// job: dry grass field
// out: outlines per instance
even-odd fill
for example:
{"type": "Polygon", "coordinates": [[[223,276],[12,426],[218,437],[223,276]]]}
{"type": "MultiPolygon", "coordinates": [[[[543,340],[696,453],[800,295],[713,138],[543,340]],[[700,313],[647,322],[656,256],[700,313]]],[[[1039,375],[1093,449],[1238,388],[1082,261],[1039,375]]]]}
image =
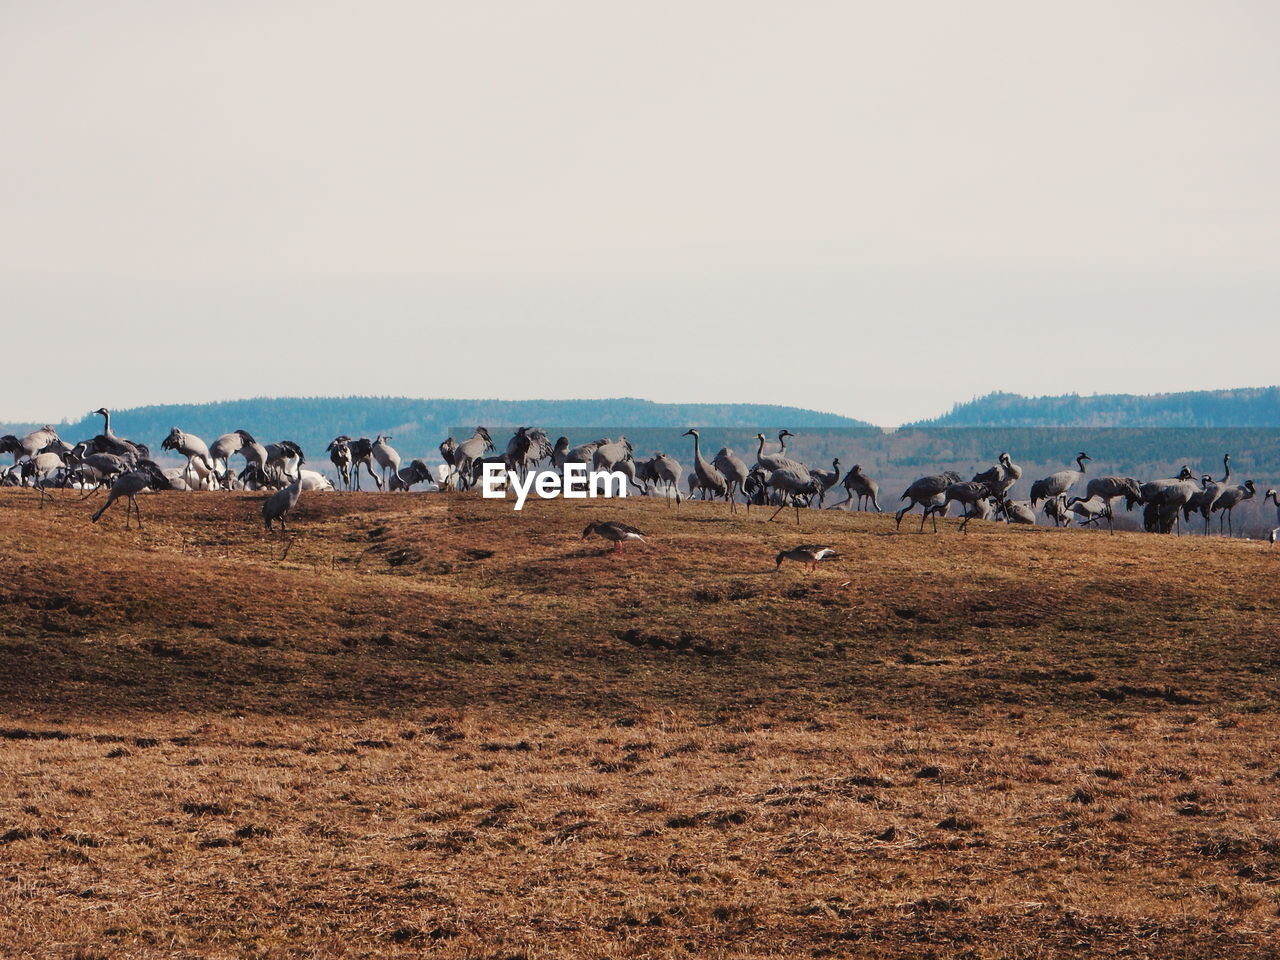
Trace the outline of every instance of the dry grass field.
{"type": "Polygon", "coordinates": [[[0,490],[0,956],[9,957],[845,957],[1260,957],[1280,955],[1280,758],[1276,745],[1280,552],[1263,543],[972,524],[970,532],[894,533],[892,517],[806,512],[803,528],[707,504],[532,502],[518,515],[505,504],[449,495],[305,495],[286,559],[261,530],[255,494],[169,494],[142,498],[146,529],[125,531],[118,506],[95,527],[73,496],[39,512],[29,491],[0,490]],[[604,541],[577,539],[587,521],[617,517],[641,526],[652,540],[609,557],[604,541]],[[772,563],[778,548],[819,539],[843,554],[814,573],[772,563]]]}

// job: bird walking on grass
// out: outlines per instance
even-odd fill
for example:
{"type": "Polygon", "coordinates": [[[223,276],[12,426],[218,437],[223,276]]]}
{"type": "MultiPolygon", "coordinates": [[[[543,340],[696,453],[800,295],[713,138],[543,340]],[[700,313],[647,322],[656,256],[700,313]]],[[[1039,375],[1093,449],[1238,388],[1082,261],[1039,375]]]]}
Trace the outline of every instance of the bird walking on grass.
{"type": "Polygon", "coordinates": [[[265,498],[262,507],[262,514],[267,531],[271,531],[273,522],[278,521],[283,535],[286,531],[286,518],[288,514],[296,505],[299,499],[302,488],[302,481],[300,477],[290,485],[265,498]]]}
{"type": "Polygon", "coordinates": [[[584,530],[581,539],[585,540],[590,538],[593,534],[614,543],[613,552],[619,551],[621,544],[626,541],[634,541],[647,542],[643,533],[635,527],[619,521],[608,521],[588,524],[584,530]]]}
{"type": "Polygon", "coordinates": [[[119,476],[112,484],[106,502],[92,517],[92,522],[96,523],[110,506],[121,497],[127,498],[126,509],[126,529],[129,528],[130,507],[137,517],[138,529],[142,528],[141,516],[136,497],[138,493],[148,488],[157,491],[170,489],[172,485],[157,465],[148,460],[143,460],[137,467],[119,476]]]}
{"type": "Polygon", "coordinates": [[[790,560],[804,564],[811,571],[815,570],[819,562],[836,558],[838,554],[834,549],[826,545],[814,544],[804,544],[778,553],[775,559],[776,565],[775,570],[780,569],[783,560],[790,560]]]}

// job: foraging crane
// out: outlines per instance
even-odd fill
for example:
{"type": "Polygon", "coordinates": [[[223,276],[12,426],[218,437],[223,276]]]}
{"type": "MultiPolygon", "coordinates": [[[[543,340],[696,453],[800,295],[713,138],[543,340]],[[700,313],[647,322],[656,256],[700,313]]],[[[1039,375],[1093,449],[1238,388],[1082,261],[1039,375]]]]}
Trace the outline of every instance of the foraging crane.
{"type": "Polygon", "coordinates": [[[149,460],[143,459],[132,469],[118,477],[111,486],[106,502],[91,518],[92,522],[96,523],[111,505],[121,497],[127,498],[126,509],[126,525],[125,530],[129,528],[130,506],[137,517],[138,528],[142,529],[142,521],[139,506],[136,499],[137,494],[148,488],[157,491],[170,489],[171,484],[156,464],[149,460]]]}
{"type": "MultiPolygon", "coordinates": [[[[923,477],[915,481],[905,490],[900,499],[910,501],[895,514],[895,529],[899,529],[902,517],[915,506],[920,505],[925,510],[921,523],[920,529],[922,533],[925,519],[930,516],[930,508],[935,504],[935,499],[943,496],[946,489],[952,484],[961,482],[960,476],[952,471],[947,471],[942,474],[923,477]]],[[[936,515],[934,521],[934,530],[937,531],[936,515]]]]}
{"type": "Polygon", "coordinates": [[[1001,506],[1003,514],[1007,522],[1014,524],[1036,525],[1036,514],[1027,501],[1019,501],[1005,500],[1001,506]]]}
{"type": "MultiPolygon", "coordinates": [[[[726,478],[715,466],[704,458],[700,451],[700,433],[695,429],[691,428],[682,436],[692,436],[694,440],[694,474],[700,488],[711,493],[716,497],[728,498],[729,488],[726,478]]],[[[730,497],[731,512],[737,509],[730,497]]]]}
{"type": "MultiPolygon", "coordinates": [[[[656,451],[650,462],[651,471],[655,483],[666,488],[674,497],[677,507],[681,501],[681,497],[678,487],[679,479],[683,472],[683,467],[675,458],[660,451],[656,451]]],[[[613,464],[608,469],[617,469],[617,465],[613,464]]]]}
{"type": "Polygon", "coordinates": [[[233,432],[220,436],[209,448],[209,457],[221,482],[224,486],[228,485],[233,475],[229,462],[231,457],[240,451],[244,442],[239,432],[233,432]],[[217,470],[220,462],[221,469],[217,470]]]}
{"type": "Polygon", "coordinates": [[[1140,489],[1144,506],[1144,528],[1149,532],[1169,533],[1176,527],[1181,535],[1180,514],[1185,503],[1201,490],[1188,466],[1184,465],[1176,477],[1160,479],[1141,484],[1140,489]]]}
{"type": "Polygon", "coordinates": [[[48,452],[41,452],[24,462],[22,469],[22,480],[24,484],[29,480],[39,491],[39,508],[43,508],[46,499],[52,499],[51,495],[47,493],[46,487],[52,477],[59,471],[65,471],[66,466],[59,454],[48,452]]]}
{"type": "MultiPolygon", "coordinates": [[[[592,454],[592,461],[593,469],[597,471],[606,471],[614,469],[615,464],[621,461],[632,458],[633,454],[633,446],[625,436],[621,436],[615,441],[608,440],[596,447],[592,454]]],[[[677,471],[676,477],[677,481],[679,474],[677,471]]]]}
{"type": "Polygon", "coordinates": [[[302,449],[296,442],[289,440],[283,440],[265,445],[266,457],[266,464],[270,471],[291,481],[296,479],[302,467],[306,462],[302,449]],[[290,473],[290,464],[294,469],[290,473]]]}
{"type": "Polygon", "coordinates": [[[269,532],[272,528],[273,522],[279,521],[282,537],[286,532],[286,520],[288,513],[297,505],[302,489],[302,479],[299,477],[290,485],[270,495],[263,500],[261,511],[265,527],[269,532]]]}
{"type": "Polygon", "coordinates": [[[1110,503],[1098,497],[1082,498],[1077,496],[1067,500],[1065,505],[1078,519],[1081,527],[1096,523],[1105,517],[1110,524],[1112,519],[1110,503]]]}
{"type": "Polygon", "coordinates": [[[1062,470],[1034,483],[1031,489],[1030,501],[1033,505],[1042,500],[1047,500],[1068,493],[1073,485],[1085,477],[1084,461],[1092,459],[1085,453],[1081,452],[1076,459],[1078,470],[1062,470]]]}
{"type": "MultiPolygon", "coordinates": [[[[981,482],[970,481],[949,483],[942,492],[942,502],[934,502],[927,506],[921,522],[921,530],[923,530],[924,519],[933,514],[938,513],[945,515],[952,502],[960,503],[965,514],[960,527],[961,533],[967,533],[967,522],[976,516],[985,519],[990,513],[984,508],[980,508],[979,504],[992,496],[991,488],[987,483],[981,482]]],[[[935,518],[935,532],[937,531],[935,518]]]]}
{"type": "Polygon", "coordinates": [[[435,482],[432,472],[426,463],[420,459],[414,459],[408,466],[401,469],[391,476],[388,489],[392,491],[402,490],[409,491],[414,484],[435,482]]]}
{"type": "Polygon", "coordinates": [[[878,503],[879,486],[877,482],[863,472],[860,464],[855,464],[845,477],[842,484],[846,490],[847,497],[844,503],[850,503],[857,496],[857,510],[864,510],[864,501],[870,503],[878,513],[882,511],[878,503]]]}
{"type": "Polygon", "coordinates": [[[1067,498],[1065,494],[1059,494],[1044,502],[1043,511],[1045,515],[1054,521],[1055,526],[1070,526],[1073,519],[1073,513],[1067,509],[1067,498]]]}
{"type": "Polygon", "coordinates": [[[766,484],[781,495],[778,507],[768,519],[772,521],[789,504],[795,507],[796,515],[796,524],[800,525],[800,496],[816,496],[819,492],[819,484],[804,466],[796,463],[795,466],[780,466],[768,474],[766,484]]]}
{"type": "Polygon", "coordinates": [[[1007,494],[1022,476],[1022,468],[1014,463],[1007,452],[1001,452],[995,466],[974,476],[972,482],[986,483],[991,491],[991,495],[998,505],[1003,503],[1007,494]]]}
{"type": "Polygon", "coordinates": [[[818,500],[819,508],[824,504],[826,492],[840,480],[840,462],[837,457],[833,461],[833,468],[830,472],[819,468],[810,468],[810,475],[818,484],[818,500]]]}
{"type": "Polygon", "coordinates": [[[186,433],[175,425],[169,434],[161,444],[161,449],[176,451],[188,458],[187,468],[191,468],[193,461],[198,459],[209,471],[213,471],[213,463],[209,449],[202,439],[195,435],[186,433]]]}

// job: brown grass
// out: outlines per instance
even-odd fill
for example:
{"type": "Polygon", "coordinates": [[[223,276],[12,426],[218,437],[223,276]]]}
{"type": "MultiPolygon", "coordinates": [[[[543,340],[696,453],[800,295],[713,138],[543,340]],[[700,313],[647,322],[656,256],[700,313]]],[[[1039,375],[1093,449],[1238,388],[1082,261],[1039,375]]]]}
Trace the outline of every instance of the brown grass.
{"type": "Polygon", "coordinates": [[[996,957],[1092,956],[1255,957],[1277,954],[1280,859],[1275,552],[1258,543],[973,525],[969,535],[894,533],[891,517],[807,512],[803,531],[707,505],[531,503],[521,515],[503,504],[435,495],[314,495],[303,499],[287,561],[261,532],[253,495],[165,495],[142,499],[146,531],[125,531],[115,508],[96,527],[69,497],[40,513],[25,491],[0,491],[0,877],[0,956],[525,957],[757,956],[996,957]],[[615,558],[576,538],[589,519],[628,518],[652,537],[615,558]],[[814,574],[772,564],[779,547],[826,539],[843,555],[814,574]]]}

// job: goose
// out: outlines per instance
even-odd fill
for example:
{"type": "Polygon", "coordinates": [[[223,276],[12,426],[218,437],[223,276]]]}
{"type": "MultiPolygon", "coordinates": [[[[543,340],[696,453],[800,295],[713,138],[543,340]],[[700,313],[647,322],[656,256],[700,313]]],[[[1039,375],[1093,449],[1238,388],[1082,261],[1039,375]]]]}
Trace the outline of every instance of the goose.
{"type": "Polygon", "coordinates": [[[816,565],[822,561],[832,559],[838,556],[837,552],[829,546],[818,544],[804,544],[779,552],[775,559],[775,571],[780,569],[783,560],[790,560],[804,564],[811,571],[816,569],[816,565]]]}
{"type": "Polygon", "coordinates": [[[613,552],[618,551],[621,547],[622,542],[629,541],[647,542],[644,534],[638,528],[619,521],[607,521],[588,524],[582,534],[581,540],[589,539],[593,534],[614,543],[613,552]]]}

